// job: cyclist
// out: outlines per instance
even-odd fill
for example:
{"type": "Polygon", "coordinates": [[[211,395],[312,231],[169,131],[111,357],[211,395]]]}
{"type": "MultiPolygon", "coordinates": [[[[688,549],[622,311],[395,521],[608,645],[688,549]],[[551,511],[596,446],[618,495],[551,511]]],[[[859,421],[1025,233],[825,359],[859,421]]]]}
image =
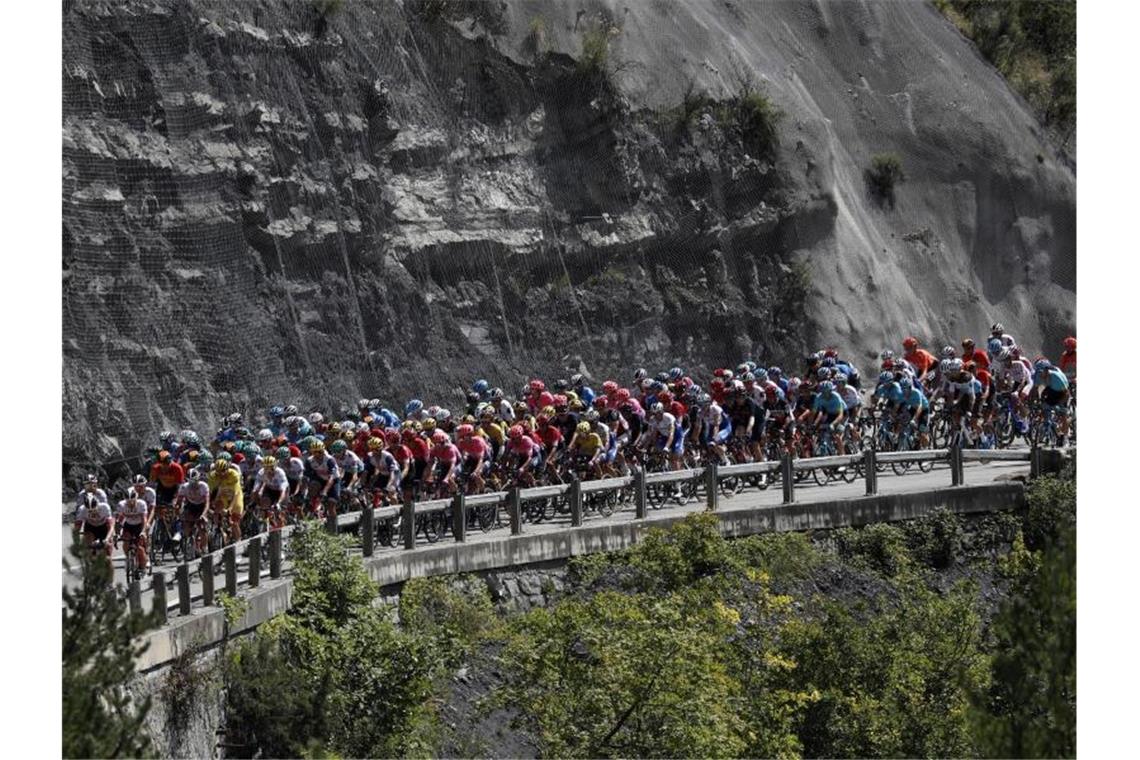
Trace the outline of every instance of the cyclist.
{"type": "Polygon", "coordinates": [[[284,524],[284,509],[287,497],[290,493],[289,482],[286,471],[278,465],[277,457],[268,454],[262,460],[255,477],[251,495],[258,499],[259,505],[263,513],[267,513],[270,529],[280,529],[284,524]]]}
{"type": "Polygon", "coordinates": [[[220,454],[216,460],[207,480],[211,495],[211,503],[215,514],[222,518],[228,517],[228,535],[231,542],[240,541],[240,525],[244,507],[242,484],[242,476],[239,468],[231,463],[230,459],[220,454]]]}
{"type": "Polygon", "coordinates": [[[662,403],[658,402],[653,404],[650,415],[646,420],[646,430],[642,437],[642,449],[655,440],[658,449],[667,453],[671,470],[680,469],[683,455],[683,434],[675,416],[666,411],[662,403]]]}
{"type": "Polygon", "coordinates": [[[1004,326],[1000,323],[994,323],[991,327],[991,339],[995,338],[999,340],[1003,347],[1012,348],[1017,346],[1015,339],[1010,335],[1005,332],[1004,326]]]}
{"type": "Polygon", "coordinates": [[[596,478],[601,478],[601,463],[605,453],[605,443],[601,437],[592,430],[591,424],[584,420],[578,423],[567,447],[568,459],[572,468],[583,467],[596,478]]]}
{"type": "Polygon", "coordinates": [[[491,446],[484,437],[476,435],[474,426],[467,424],[461,424],[456,430],[458,440],[457,447],[463,457],[463,463],[462,470],[470,479],[472,493],[482,493],[484,482],[483,475],[490,466],[491,458],[491,446]]]}
{"type": "MultiPolygon", "coordinates": [[[[976,403],[979,387],[975,382],[975,377],[965,370],[962,359],[950,359],[939,388],[931,398],[932,402],[941,397],[946,399],[947,406],[952,413],[953,429],[958,430],[964,417],[969,420],[976,403]]],[[[973,444],[974,425],[971,423],[966,431],[966,444],[973,444]]]]}
{"type": "Polygon", "coordinates": [[[153,519],[155,509],[157,502],[156,492],[154,488],[149,487],[147,479],[144,475],[138,474],[133,479],[131,487],[128,490],[128,495],[134,494],[145,502],[147,506],[149,519],[153,519]]]}
{"type": "Polygon", "coordinates": [[[335,460],[338,468],[341,473],[341,492],[351,492],[360,481],[361,476],[365,469],[365,465],[361,458],[349,449],[347,442],[342,439],[331,442],[328,448],[335,460]]]}
{"type": "MultiPolygon", "coordinates": [[[[82,531],[83,542],[90,547],[95,541],[105,541],[104,551],[109,561],[112,551],[112,542],[107,541],[110,532],[114,527],[114,516],[102,489],[97,489],[86,492],[87,496],[81,495],[84,499],[79,503],[74,522],[74,531],[82,531]]],[[[91,483],[95,476],[89,475],[87,483],[91,483]]]]}
{"type": "Polygon", "coordinates": [[[961,344],[962,350],[962,358],[964,363],[972,363],[977,367],[988,371],[990,367],[990,360],[987,352],[977,348],[972,338],[962,338],[961,344]]]}
{"type": "Polygon", "coordinates": [[[1065,338],[1063,342],[1063,352],[1060,357],[1058,364],[1058,368],[1064,373],[1069,382],[1070,392],[1073,398],[1075,405],[1076,390],[1077,360],[1077,342],[1075,337],[1070,336],[1065,338]]]}
{"type": "MultiPolygon", "coordinates": [[[[368,454],[365,460],[365,488],[383,493],[386,500],[394,502],[403,476],[407,468],[407,456],[403,467],[397,460],[394,454],[386,449],[386,439],[381,436],[374,436],[368,440],[368,454]]],[[[377,493],[374,503],[379,499],[381,494],[377,493]]]]}
{"type": "Polygon", "coordinates": [[[915,369],[916,380],[926,380],[929,373],[935,370],[937,366],[937,361],[931,353],[919,347],[919,341],[912,336],[907,336],[903,342],[904,354],[903,359],[915,369]]]}
{"type": "Polygon", "coordinates": [[[897,383],[900,395],[897,407],[905,418],[907,424],[917,429],[919,447],[924,448],[927,444],[928,436],[930,403],[920,387],[914,383],[909,377],[904,377],[897,383]]]}
{"type": "Polygon", "coordinates": [[[516,472],[516,481],[525,483],[533,480],[533,474],[541,469],[543,462],[542,446],[527,434],[521,425],[513,425],[508,429],[504,455],[510,465],[516,472]]]}
{"type": "Polygon", "coordinates": [[[202,553],[206,547],[205,517],[210,505],[210,488],[202,478],[201,470],[193,467],[187,474],[187,480],[180,486],[174,501],[174,510],[183,509],[180,524],[176,526],[172,539],[176,541],[181,540],[181,530],[190,530],[197,552],[202,553]]]}
{"type": "Polygon", "coordinates": [[[432,433],[430,453],[424,483],[429,487],[438,480],[441,485],[455,486],[456,466],[460,461],[462,454],[451,440],[446,432],[437,429],[432,433]]]}
{"type": "MultiPolygon", "coordinates": [[[[145,499],[140,496],[135,488],[127,490],[126,498],[118,502],[116,513],[114,543],[118,543],[123,533],[127,534],[128,542],[123,545],[124,552],[134,549],[138,569],[146,571],[148,556],[146,539],[150,523],[151,510],[145,499]]],[[[128,578],[128,582],[134,579],[128,578]]]]}
{"type": "Polygon", "coordinates": [[[149,471],[149,480],[154,486],[155,496],[159,505],[165,506],[171,504],[179,486],[183,483],[185,478],[184,469],[172,456],[168,450],[164,449],[158,452],[156,461],[149,471]]]}
{"type": "Polygon", "coordinates": [[[732,434],[733,428],[732,421],[720,405],[716,404],[708,393],[699,396],[696,405],[699,411],[698,421],[700,426],[699,441],[702,446],[711,450],[721,464],[729,464],[725,445],[732,434]]]}
{"type": "Polygon", "coordinates": [[[341,487],[341,472],[334,457],[327,451],[324,442],[320,440],[313,440],[309,445],[309,455],[305,461],[306,474],[309,485],[307,495],[310,508],[316,517],[321,517],[321,507],[327,500],[335,515],[335,502],[340,499],[341,487]]]}
{"type": "Polygon", "coordinates": [[[812,402],[811,411],[815,413],[813,422],[820,430],[825,424],[833,430],[837,453],[842,456],[845,452],[842,430],[847,414],[847,407],[842,397],[836,392],[834,384],[829,380],[825,380],[819,383],[817,394],[812,402]]]}
{"type": "Polygon", "coordinates": [[[1054,366],[1046,359],[1041,358],[1034,364],[1034,391],[1038,393],[1040,399],[1046,408],[1058,415],[1058,445],[1065,446],[1069,428],[1068,407],[1070,394],[1068,379],[1060,369],[1054,366]]]}
{"type": "Polygon", "coordinates": [[[107,496],[104,490],[99,487],[97,475],[89,474],[84,478],[84,487],[76,494],[76,512],[85,506],[90,508],[94,507],[98,502],[107,503],[107,496]]]}
{"type": "Polygon", "coordinates": [[[860,438],[860,428],[857,422],[862,404],[862,398],[857,388],[851,384],[846,374],[842,371],[838,371],[834,380],[836,391],[843,399],[847,407],[847,418],[850,423],[849,427],[852,438],[857,444],[860,438]]]}

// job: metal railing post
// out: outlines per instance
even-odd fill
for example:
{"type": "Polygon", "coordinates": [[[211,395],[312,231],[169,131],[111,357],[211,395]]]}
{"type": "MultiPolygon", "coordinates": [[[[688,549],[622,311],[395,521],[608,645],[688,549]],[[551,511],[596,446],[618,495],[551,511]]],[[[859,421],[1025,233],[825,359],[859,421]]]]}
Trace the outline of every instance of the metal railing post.
{"type": "Polygon", "coordinates": [[[325,528],[327,532],[335,535],[337,532],[337,520],[334,511],[326,507],[325,520],[325,528]]]}
{"type": "Polygon", "coordinates": [[[282,570],[282,553],[283,535],[281,530],[274,530],[269,535],[269,557],[270,577],[274,579],[280,578],[282,570]]]}
{"type": "Polygon", "coordinates": [[[168,622],[166,578],[165,573],[159,571],[152,574],[153,592],[153,603],[152,608],[160,626],[168,622]]]}
{"type": "Polygon", "coordinates": [[[178,595],[179,611],[180,615],[189,615],[191,611],[191,590],[189,574],[189,568],[187,564],[183,563],[177,566],[175,572],[178,595]]]}
{"type": "Polygon", "coordinates": [[[964,479],[964,463],[960,442],[950,449],[949,454],[949,460],[951,469],[952,481],[952,486],[959,486],[963,485],[964,479]]]}
{"type": "Polygon", "coordinates": [[[1031,446],[1030,453],[1030,478],[1033,479],[1040,477],[1042,468],[1041,465],[1041,448],[1035,443],[1031,446]]]}
{"type": "Polygon", "coordinates": [[[235,546],[231,544],[224,549],[223,554],[223,559],[225,578],[225,585],[226,593],[232,597],[237,595],[237,559],[235,546]]]}
{"type": "Polygon", "coordinates": [[[466,510],[465,495],[461,490],[454,495],[452,502],[452,516],[453,522],[452,529],[456,542],[466,542],[466,536],[467,517],[466,510]]]}
{"type": "Polygon", "coordinates": [[[507,506],[510,524],[511,535],[518,535],[522,533],[522,521],[521,492],[517,485],[508,490],[507,501],[507,506]]]}
{"type": "Polygon", "coordinates": [[[414,503],[411,497],[410,493],[406,493],[402,508],[401,525],[404,547],[407,551],[415,548],[415,535],[416,531],[415,520],[415,512],[414,503]]]}
{"type": "Polygon", "coordinates": [[[790,504],[794,502],[794,472],[792,458],[789,453],[784,452],[781,459],[781,474],[783,493],[783,504],[790,504]]]}
{"type": "Polygon", "coordinates": [[[877,477],[876,452],[873,447],[864,451],[864,463],[866,490],[866,495],[871,496],[877,494],[877,477]]]}
{"type": "Polygon", "coordinates": [[[639,467],[633,471],[633,481],[635,505],[635,519],[644,519],[647,515],[647,498],[646,475],[644,469],[639,467]]]}
{"type": "Polygon", "coordinates": [[[375,515],[373,506],[369,505],[363,509],[360,520],[362,545],[362,553],[363,557],[370,557],[374,554],[375,540],[375,515]]]}
{"type": "Polygon", "coordinates": [[[706,468],[705,476],[706,480],[706,505],[707,511],[714,512],[718,509],[719,482],[718,484],[718,462],[712,461],[706,468]]]}
{"type": "Polygon", "coordinates": [[[138,614],[142,612],[141,601],[141,585],[138,580],[134,580],[128,585],[127,594],[129,609],[132,614],[138,614]]]}
{"type": "Polygon", "coordinates": [[[261,536],[259,535],[251,538],[248,544],[248,584],[251,588],[259,586],[260,581],[261,541],[261,536]]]}
{"type": "Polygon", "coordinates": [[[214,570],[214,557],[210,553],[201,558],[199,568],[199,573],[202,584],[202,592],[203,604],[206,606],[212,606],[214,602],[215,579],[214,570]]]}
{"type": "Polygon", "coordinates": [[[570,505],[571,526],[576,527],[581,526],[583,522],[583,499],[581,489],[581,482],[576,475],[571,480],[569,487],[568,494],[570,505]]]}

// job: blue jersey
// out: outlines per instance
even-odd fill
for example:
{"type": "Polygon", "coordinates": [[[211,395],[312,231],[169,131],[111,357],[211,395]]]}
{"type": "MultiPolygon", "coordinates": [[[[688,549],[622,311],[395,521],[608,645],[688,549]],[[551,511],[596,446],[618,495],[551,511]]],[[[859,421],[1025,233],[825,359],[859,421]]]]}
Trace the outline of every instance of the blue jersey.
{"type": "Polygon", "coordinates": [[[904,394],[901,387],[897,381],[893,381],[880,385],[876,390],[874,395],[884,399],[893,404],[900,404],[904,399],[904,394]]]}
{"type": "Polygon", "coordinates": [[[856,381],[859,379],[859,371],[852,365],[845,361],[836,361],[836,369],[837,369],[847,375],[848,379],[856,381]]]}
{"type": "Polygon", "coordinates": [[[909,393],[905,398],[905,405],[912,410],[921,406],[924,410],[928,410],[930,405],[929,401],[921,389],[917,387],[912,387],[909,393]]]}
{"type": "Polygon", "coordinates": [[[1049,368],[1051,369],[1036,372],[1035,385],[1043,385],[1050,390],[1059,393],[1066,392],[1069,388],[1069,383],[1067,378],[1063,372],[1055,367],[1049,368]]]}
{"type": "Polygon", "coordinates": [[[840,395],[834,391],[832,391],[826,394],[820,393],[816,395],[812,405],[812,410],[817,412],[822,411],[830,415],[837,415],[847,410],[847,406],[840,395]]]}

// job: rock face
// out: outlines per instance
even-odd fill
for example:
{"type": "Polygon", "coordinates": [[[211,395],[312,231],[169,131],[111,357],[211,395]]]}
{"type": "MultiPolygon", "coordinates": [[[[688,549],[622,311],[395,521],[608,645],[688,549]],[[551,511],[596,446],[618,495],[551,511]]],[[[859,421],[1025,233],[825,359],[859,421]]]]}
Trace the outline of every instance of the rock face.
{"type": "Polygon", "coordinates": [[[221,414],[290,401],[331,405],[368,395],[399,405],[413,392],[449,404],[475,374],[512,389],[530,372],[585,371],[596,378],[641,364],[707,369],[744,358],[796,364],[807,345],[830,342],[867,355],[911,332],[933,343],[978,334],[998,318],[1026,345],[1051,351],[1075,322],[1075,171],[1049,147],[1024,103],[934,9],[918,3],[561,2],[520,0],[498,4],[445,0],[351,3],[324,17],[309,2],[76,1],[64,4],[63,242],[65,466],[133,456],[162,428],[212,430],[221,414]],[[740,96],[751,82],[783,112],[774,151],[751,135],[740,96]],[[876,203],[864,180],[873,153],[897,153],[907,174],[892,206],[876,203]],[[598,34],[609,35],[609,57],[599,69],[578,63],[598,34]]]}

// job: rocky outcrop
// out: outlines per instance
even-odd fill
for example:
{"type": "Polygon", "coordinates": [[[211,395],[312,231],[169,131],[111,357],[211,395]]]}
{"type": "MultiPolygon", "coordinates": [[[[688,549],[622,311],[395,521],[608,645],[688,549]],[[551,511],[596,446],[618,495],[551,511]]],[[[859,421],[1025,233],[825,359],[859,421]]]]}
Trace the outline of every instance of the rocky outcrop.
{"type": "Polygon", "coordinates": [[[975,333],[1000,318],[1030,347],[1052,346],[1075,322],[1075,175],[1042,139],[1029,111],[960,35],[931,8],[912,3],[714,3],[394,2],[346,3],[340,12],[322,17],[312,3],[74,0],[64,12],[63,238],[65,466],[134,456],[160,429],[213,429],[220,414],[287,400],[327,405],[378,396],[397,404],[414,392],[445,401],[477,375],[511,388],[529,372],[627,373],[633,365],[711,367],[747,356],[793,363],[807,345],[827,341],[868,353],[910,331],[933,341],[975,333]],[[749,139],[731,105],[751,81],[782,110],[778,151],[768,155],[749,139]],[[877,206],[862,182],[871,153],[897,152],[907,174],[893,209],[877,206]],[[598,30],[614,30],[604,77],[580,64],[582,42],[598,30]],[[684,93],[704,90],[709,99],[679,116],[684,93]]]}

